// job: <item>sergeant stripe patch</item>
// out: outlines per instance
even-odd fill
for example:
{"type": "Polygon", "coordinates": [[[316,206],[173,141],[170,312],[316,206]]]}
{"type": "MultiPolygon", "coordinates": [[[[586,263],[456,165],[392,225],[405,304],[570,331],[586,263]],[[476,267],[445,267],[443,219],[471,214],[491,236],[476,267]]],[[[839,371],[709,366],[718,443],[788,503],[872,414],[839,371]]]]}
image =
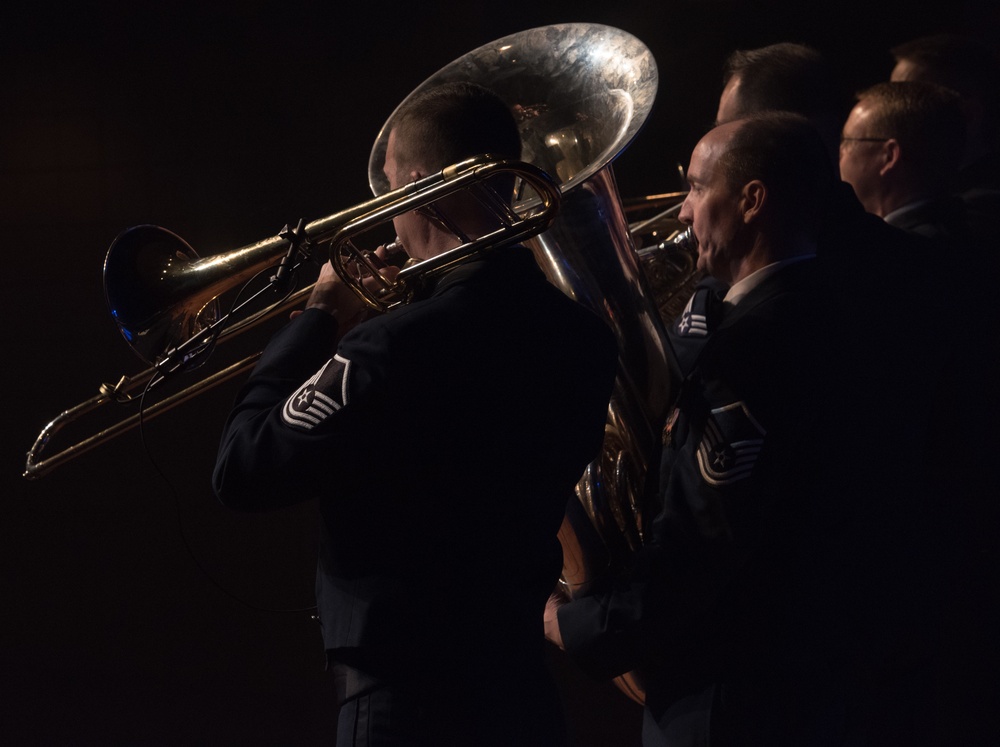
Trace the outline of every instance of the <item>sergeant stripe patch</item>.
{"type": "Polygon", "coordinates": [[[339,356],[334,356],[312,377],[308,380],[285,402],[281,412],[283,421],[291,427],[303,430],[312,430],[347,403],[348,379],[350,361],[339,356]]]}
{"type": "Polygon", "coordinates": [[[708,321],[705,309],[710,293],[709,289],[701,289],[693,294],[689,300],[680,318],[676,324],[677,335],[689,337],[706,337],[708,333],[708,321]]]}
{"type": "Polygon", "coordinates": [[[750,476],[763,444],[765,431],[753,417],[742,401],[712,410],[698,448],[697,459],[702,477],[713,486],[727,485],[750,476]]]}

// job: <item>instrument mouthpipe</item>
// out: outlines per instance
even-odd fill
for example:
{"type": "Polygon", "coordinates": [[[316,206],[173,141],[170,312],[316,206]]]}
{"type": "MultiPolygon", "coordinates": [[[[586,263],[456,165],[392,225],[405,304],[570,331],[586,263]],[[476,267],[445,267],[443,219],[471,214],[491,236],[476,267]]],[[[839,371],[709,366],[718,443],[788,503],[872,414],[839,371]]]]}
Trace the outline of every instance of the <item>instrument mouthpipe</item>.
{"type": "Polygon", "coordinates": [[[693,253],[697,251],[698,242],[693,232],[692,227],[688,226],[686,229],[653,246],[638,249],[637,253],[640,258],[646,257],[671,248],[676,248],[684,251],[693,253]]]}

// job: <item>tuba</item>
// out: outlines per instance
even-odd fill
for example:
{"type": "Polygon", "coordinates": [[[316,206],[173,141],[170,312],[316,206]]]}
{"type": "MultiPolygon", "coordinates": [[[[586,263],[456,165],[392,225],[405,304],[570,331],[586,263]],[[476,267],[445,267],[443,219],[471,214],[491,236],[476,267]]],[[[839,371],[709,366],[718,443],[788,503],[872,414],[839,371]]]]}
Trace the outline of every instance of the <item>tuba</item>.
{"type": "MultiPolygon", "coordinates": [[[[599,578],[626,568],[632,553],[641,546],[657,501],[650,466],[657,457],[663,420],[675,395],[676,383],[670,368],[664,319],[679,313],[696,280],[692,248],[685,235],[662,243],[645,221],[639,232],[632,229],[617,188],[611,162],[635,139],[652,109],[658,85],[657,65],[649,49],[635,37],[618,29],[598,24],[572,23],[539,27],[507,36],[475,49],[432,75],[409,95],[451,81],[470,81],[489,87],[509,105],[519,122],[524,160],[552,176],[562,193],[560,211],[547,229],[526,241],[549,281],[602,318],[617,335],[620,367],[608,411],[603,449],[579,481],[559,534],[564,556],[561,588],[570,597],[587,593],[599,578]],[[654,236],[661,249],[638,254],[636,244],[640,234],[654,236]]],[[[375,195],[388,189],[382,169],[394,112],[383,126],[370,155],[369,180],[375,195]]],[[[633,699],[642,702],[641,687],[632,675],[617,682],[633,699]]]]}

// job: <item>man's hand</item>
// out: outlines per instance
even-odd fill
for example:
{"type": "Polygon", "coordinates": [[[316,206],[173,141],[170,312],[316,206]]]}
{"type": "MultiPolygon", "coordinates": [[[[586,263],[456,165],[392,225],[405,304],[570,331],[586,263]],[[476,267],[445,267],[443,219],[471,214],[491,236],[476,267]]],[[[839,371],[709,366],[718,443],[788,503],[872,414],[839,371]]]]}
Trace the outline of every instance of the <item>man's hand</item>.
{"type": "Polygon", "coordinates": [[[366,308],[363,302],[339,277],[336,273],[331,262],[327,262],[322,267],[305,308],[315,308],[327,312],[336,318],[340,328],[357,316],[366,308]]]}
{"type": "MultiPolygon", "coordinates": [[[[331,262],[327,262],[322,267],[305,308],[316,308],[331,314],[338,321],[338,331],[341,336],[367,316],[368,306],[341,279],[336,273],[331,262]]],[[[398,267],[386,266],[380,270],[380,274],[391,282],[399,272],[398,267]]],[[[381,260],[385,251],[380,247],[374,254],[381,260]]],[[[364,282],[374,288],[376,282],[369,278],[364,282]]],[[[302,312],[292,312],[291,319],[297,316],[302,312]]]]}

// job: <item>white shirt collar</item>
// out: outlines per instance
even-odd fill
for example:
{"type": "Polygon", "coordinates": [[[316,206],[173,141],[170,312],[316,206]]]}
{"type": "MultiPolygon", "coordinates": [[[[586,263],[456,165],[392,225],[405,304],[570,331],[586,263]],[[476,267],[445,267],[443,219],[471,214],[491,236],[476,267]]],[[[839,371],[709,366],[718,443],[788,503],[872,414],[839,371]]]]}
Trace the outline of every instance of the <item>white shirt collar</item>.
{"type": "Polygon", "coordinates": [[[799,255],[772,263],[757,270],[731,286],[724,299],[725,304],[735,305],[752,290],[769,277],[781,269],[791,264],[804,260],[813,258],[817,255],[811,254],[799,255]]]}
{"type": "Polygon", "coordinates": [[[895,225],[893,221],[897,221],[904,215],[932,201],[929,199],[922,199],[907,204],[896,209],[884,216],[884,221],[891,225],[895,225]]]}

